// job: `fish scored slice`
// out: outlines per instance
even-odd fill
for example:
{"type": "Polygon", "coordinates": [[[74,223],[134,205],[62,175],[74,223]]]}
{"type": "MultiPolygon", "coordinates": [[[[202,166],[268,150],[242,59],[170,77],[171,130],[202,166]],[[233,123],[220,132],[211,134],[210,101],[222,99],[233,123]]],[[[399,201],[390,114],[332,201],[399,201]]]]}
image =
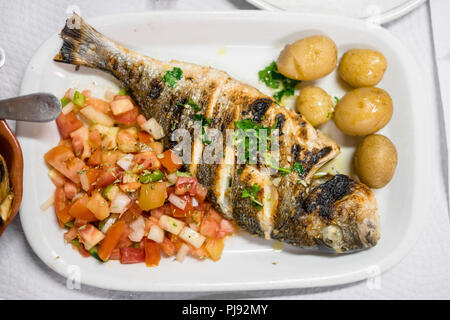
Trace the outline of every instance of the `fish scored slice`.
{"type": "Polygon", "coordinates": [[[338,145],[313,127],[301,115],[278,105],[269,97],[252,87],[233,79],[225,72],[208,67],[179,61],[164,62],[130,51],[99,33],[74,13],[60,34],[64,44],[54,60],[60,62],[103,70],[120,80],[147,119],[152,118],[157,120],[166,134],[162,141],[166,148],[173,148],[176,143],[169,138],[176,129],[185,129],[193,138],[190,143],[190,152],[186,158],[192,160],[184,166],[208,188],[208,198],[223,216],[234,221],[243,229],[252,234],[269,239],[274,239],[305,248],[324,248],[339,253],[355,251],[375,246],[379,238],[379,220],[376,201],[370,188],[343,175],[328,177],[318,186],[312,186],[312,180],[316,171],[340,152],[338,145]],[[226,139],[216,142],[213,132],[232,139],[235,133],[228,134],[228,130],[235,129],[235,122],[246,119],[272,130],[278,129],[279,141],[277,169],[263,161],[253,164],[241,164],[236,161],[237,156],[234,146],[226,145],[226,139]],[[201,131],[194,120],[200,117],[208,119],[205,131],[213,134],[212,143],[203,142],[202,135],[195,135],[197,129],[201,131]],[[171,84],[163,80],[166,73],[177,69],[182,71],[182,77],[171,84]],[[255,186],[253,197],[243,197],[244,191],[255,186]],[[189,106],[190,100],[199,106],[195,109],[189,106]],[[218,160],[208,163],[205,158],[218,160]]]}

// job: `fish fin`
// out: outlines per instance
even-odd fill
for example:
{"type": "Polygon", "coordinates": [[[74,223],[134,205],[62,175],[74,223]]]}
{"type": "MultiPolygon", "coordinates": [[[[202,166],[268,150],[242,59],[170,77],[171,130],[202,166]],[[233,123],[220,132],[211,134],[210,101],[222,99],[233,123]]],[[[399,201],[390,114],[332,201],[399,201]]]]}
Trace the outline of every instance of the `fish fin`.
{"type": "Polygon", "coordinates": [[[58,54],[54,57],[54,61],[81,66],[85,66],[93,68],[98,68],[106,70],[107,64],[107,55],[100,55],[99,52],[109,52],[110,48],[109,46],[114,45],[114,42],[102,35],[75,13],[67,19],[64,29],[61,31],[60,35],[63,40],[63,44],[58,54]]]}

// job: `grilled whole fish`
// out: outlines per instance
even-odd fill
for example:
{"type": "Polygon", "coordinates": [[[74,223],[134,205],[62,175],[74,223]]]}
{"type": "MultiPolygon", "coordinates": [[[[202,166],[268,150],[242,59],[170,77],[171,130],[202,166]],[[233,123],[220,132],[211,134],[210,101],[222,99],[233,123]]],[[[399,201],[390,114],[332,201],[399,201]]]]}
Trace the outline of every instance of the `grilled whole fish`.
{"type": "Polygon", "coordinates": [[[213,120],[208,128],[215,128],[225,134],[225,130],[234,128],[236,120],[249,119],[265,127],[277,127],[280,133],[279,150],[279,167],[290,168],[297,162],[304,168],[301,174],[293,171],[285,175],[271,175],[264,163],[258,163],[254,165],[229,163],[223,159],[236,159],[235,149],[224,146],[224,155],[219,164],[199,163],[205,146],[199,137],[192,142],[191,161],[187,168],[200,182],[208,187],[208,198],[223,216],[234,221],[243,229],[252,234],[269,239],[275,239],[304,248],[317,248],[323,245],[335,252],[348,252],[374,246],[379,238],[379,221],[376,201],[370,188],[343,175],[337,175],[313,189],[310,185],[314,174],[319,168],[339,154],[339,145],[315,129],[300,115],[291,110],[278,106],[273,100],[256,89],[231,78],[227,73],[211,68],[178,61],[163,62],[128,50],[99,33],[78,16],[73,14],[60,34],[64,44],[54,60],[75,65],[99,69],[108,72],[121,81],[146,117],[156,119],[166,132],[165,147],[172,147],[168,138],[175,129],[182,128],[192,133],[194,129],[193,115],[199,113],[213,120]],[[243,190],[255,185],[259,185],[258,200],[263,204],[262,208],[253,206],[250,198],[242,198],[243,190]],[[166,72],[175,68],[181,68],[183,76],[173,87],[163,81],[166,72]],[[201,109],[200,113],[184,105],[191,99],[196,102],[201,109]]]}

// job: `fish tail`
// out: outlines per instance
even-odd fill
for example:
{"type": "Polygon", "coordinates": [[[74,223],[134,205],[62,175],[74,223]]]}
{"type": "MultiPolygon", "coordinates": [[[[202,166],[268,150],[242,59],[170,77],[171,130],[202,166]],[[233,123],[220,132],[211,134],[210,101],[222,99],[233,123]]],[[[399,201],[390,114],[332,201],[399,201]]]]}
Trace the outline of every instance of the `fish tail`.
{"type": "Polygon", "coordinates": [[[96,68],[107,70],[108,62],[108,56],[110,56],[113,51],[117,49],[115,44],[113,41],[102,35],[75,13],[67,20],[64,28],[60,34],[64,42],[58,54],[54,57],[54,61],[81,66],[96,68]]]}

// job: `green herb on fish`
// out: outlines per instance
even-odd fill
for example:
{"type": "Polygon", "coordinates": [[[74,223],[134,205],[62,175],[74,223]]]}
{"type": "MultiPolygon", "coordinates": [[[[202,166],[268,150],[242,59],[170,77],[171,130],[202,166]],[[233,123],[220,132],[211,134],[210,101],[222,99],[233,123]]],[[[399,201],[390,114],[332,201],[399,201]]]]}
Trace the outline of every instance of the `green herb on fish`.
{"type": "Polygon", "coordinates": [[[261,188],[258,184],[254,183],[253,186],[250,187],[243,190],[241,197],[244,198],[249,198],[252,202],[252,204],[260,210],[263,208],[263,203],[262,203],[256,199],[261,188]]]}
{"type": "Polygon", "coordinates": [[[187,104],[196,112],[200,112],[202,109],[191,99],[190,99],[187,104]]]}
{"type": "Polygon", "coordinates": [[[293,96],[295,93],[295,87],[300,81],[287,78],[278,71],[275,61],[274,61],[268,66],[262,70],[258,72],[259,79],[269,87],[273,89],[281,89],[272,96],[279,102],[282,100],[284,96],[293,96]]]}
{"type": "Polygon", "coordinates": [[[163,78],[163,81],[167,83],[171,88],[175,87],[177,81],[181,79],[183,74],[182,70],[180,68],[176,67],[174,67],[173,70],[170,70],[166,72],[163,78]]]}

